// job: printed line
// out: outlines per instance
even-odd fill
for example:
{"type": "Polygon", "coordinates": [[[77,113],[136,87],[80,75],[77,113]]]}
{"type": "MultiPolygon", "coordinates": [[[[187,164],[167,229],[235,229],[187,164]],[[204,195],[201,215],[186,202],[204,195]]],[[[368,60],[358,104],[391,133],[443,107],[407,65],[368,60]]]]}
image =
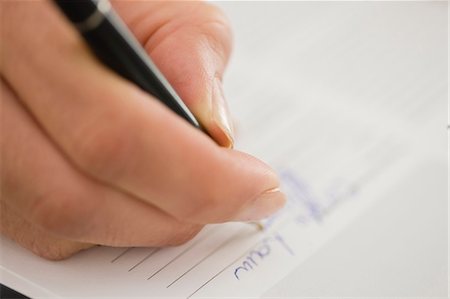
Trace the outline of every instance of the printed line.
{"type": "Polygon", "coordinates": [[[147,280],[149,280],[155,276],[163,270],[168,266],[174,262],[179,258],[186,253],[196,245],[200,242],[204,240],[207,236],[209,236],[214,229],[212,229],[203,236],[197,240],[187,248],[180,253],[167,263],[159,269],[153,273],[150,277],[147,278],[147,280]]]}
{"type": "Polygon", "coordinates": [[[249,251],[261,242],[261,240],[259,240],[256,242],[251,246],[246,249],[243,254],[238,257],[230,263],[204,283],[192,293],[188,296],[185,298],[187,299],[191,298],[194,295],[204,287],[221,274],[231,266],[236,263],[239,259],[243,258],[249,251]]]}
{"type": "Polygon", "coordinates": [[[181,275],[169,284],[166,288],[168,288],[174,284],[200,264],[215,253],[221,249],[240,235],[244,230],[243,228],[236,233],[227,239],[222,243],[214,250],[200,260],[186,271],[181,275]]]}
{"type": "Polygon", "coordinates": [[[112,260],[111,259],[111,263],[114,263],[116,261],[132,249],[134,248],[132,247],[130,247],[126,249],[116,257],[112,260]]]}
{"type": "Polygon", "coordinates": [[[160,248],[156,248],[152,250],[149,254],[136,264],[127,271],[129,272],[133,270],[149,258],[153,255],[160,250],[160,248]]]}
{"type": "MultiPolygon", "coordinates": [[[[188,296],[185,298],[187,299],[191,298],[193,296],[199,291],[216,278],[235,263],[246,255],[247,255],[250,250],[256,246],[261,242],[261,238],[259,240],[245,250],[244,253],[239,256],[234,260],[217,273],[204,283],[192,293],[188,296]]],[[[291,222],[285,221],[278,227],[278,231],[276,235],[278,235],[280,230],[284,227],[291,222]]],[[[285,247],[290,253],[294,254],[292,250],[287,244],[283,242],[286,247],[285,247]]],[[[275,234],[274,235],[275,239],[276,238],[275,234]]]]}

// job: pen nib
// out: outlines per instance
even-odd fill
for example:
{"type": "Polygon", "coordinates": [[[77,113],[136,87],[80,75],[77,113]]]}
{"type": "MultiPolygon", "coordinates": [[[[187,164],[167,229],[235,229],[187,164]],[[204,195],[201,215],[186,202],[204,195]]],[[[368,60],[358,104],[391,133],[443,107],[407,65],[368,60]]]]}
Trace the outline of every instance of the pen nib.
{"type": "Polygon", "coordinates": [[[262,222],[256,221],[251,221],[253,222],[249,222],[247,223],[257,228],[259,232],[260,231],[263,231],[264,229],[264,224],[262,222]]]}

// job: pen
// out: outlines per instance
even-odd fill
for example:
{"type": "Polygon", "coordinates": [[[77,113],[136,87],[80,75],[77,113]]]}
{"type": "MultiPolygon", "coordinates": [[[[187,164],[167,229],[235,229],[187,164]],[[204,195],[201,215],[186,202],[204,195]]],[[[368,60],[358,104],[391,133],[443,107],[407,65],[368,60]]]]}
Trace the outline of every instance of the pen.
{"type": "Polygon", "coordinates": [[[139,86],[140,88],[154,96],[169,108],[192,125],[206,133],[207,133],[151,59],[127,27],[115,13],[108,0],[56,0],[54,1],[64,14],[76,28],[83,37],[87,44],[100,61],[125,78],[139,86]]]}

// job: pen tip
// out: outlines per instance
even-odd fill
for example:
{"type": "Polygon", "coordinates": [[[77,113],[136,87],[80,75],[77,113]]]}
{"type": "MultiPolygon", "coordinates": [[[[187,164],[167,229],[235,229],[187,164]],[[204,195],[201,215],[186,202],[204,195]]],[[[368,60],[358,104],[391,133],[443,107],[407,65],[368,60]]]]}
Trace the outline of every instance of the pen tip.
{"type": "Polygon", "coordinates": [[[247,222],[251,225],[252,225],[258,229],[258,231],[263,231],[264,229],[264,224],[258,221],[254,221],[250,222],[247,222]]]}

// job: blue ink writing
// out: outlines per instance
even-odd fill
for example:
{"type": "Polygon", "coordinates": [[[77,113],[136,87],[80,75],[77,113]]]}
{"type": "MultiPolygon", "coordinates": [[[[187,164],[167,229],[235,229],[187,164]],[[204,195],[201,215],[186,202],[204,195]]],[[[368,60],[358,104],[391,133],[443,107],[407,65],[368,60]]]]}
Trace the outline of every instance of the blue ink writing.
{"type": "Polygon", "coordinates": [[[245,273],[254,269],[260,264],[272,253],[273,249],[273,245],[277,244],[287,251],[290,255],[294,255],[293,251],[287,244],[279,233],[277,233],[272,237],[268,237],[263,239],[259,245],[255,246],[255,248],[251,250],[243,260],[239,266],[234,270],[234,275],[236,279],[240,280],[240,276],[245,273]]]}

